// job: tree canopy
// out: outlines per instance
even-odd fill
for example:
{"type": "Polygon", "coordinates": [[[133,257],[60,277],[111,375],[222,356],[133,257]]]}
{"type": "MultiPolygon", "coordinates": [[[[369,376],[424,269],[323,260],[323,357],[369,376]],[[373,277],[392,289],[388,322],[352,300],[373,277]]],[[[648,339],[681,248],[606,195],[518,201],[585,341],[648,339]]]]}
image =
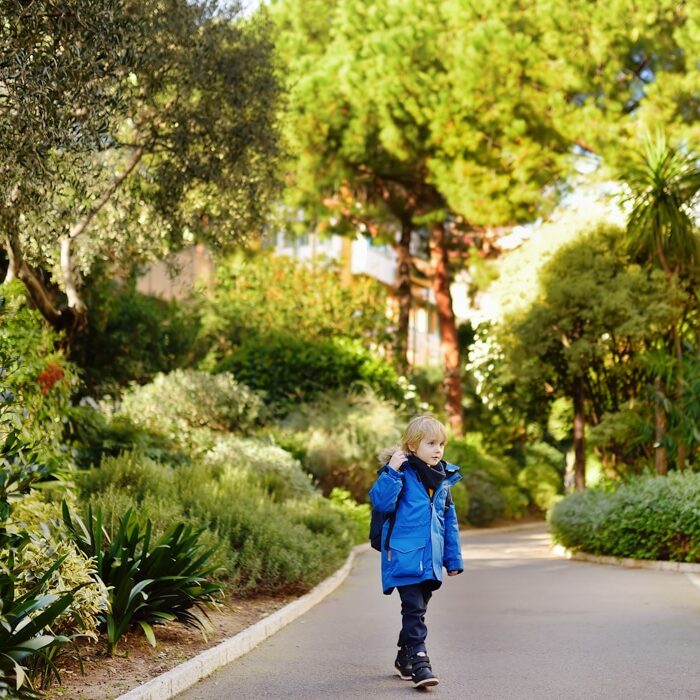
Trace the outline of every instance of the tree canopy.
{"type": "Polygon", "coordinates": [[[11,271],[24,281],[41,311],[57,326],[70,327],[84,312],[76,273],[88,271],[96,257],[120,265],[167,252],[199,239],[221,248],[241,240],[261,225],[275,181],[274,172],[278,152],[275,113],[279,91],[272,69],[271,46],[263,17],[248,21],[222,11],[216,2],[196,3],[174,0],[133,3],[127,0],[92,3],[74,2],[28,9],[20,2],[7,2],[3,18],[3,54],[13,58],[1,67],[0,82],[7,87],[0,103],[3,114],[3,174],[0,225],[11,259],[11,271]],[[68,296],[68,309],[62,309],[37,268],[55,276],[68,296]]]}

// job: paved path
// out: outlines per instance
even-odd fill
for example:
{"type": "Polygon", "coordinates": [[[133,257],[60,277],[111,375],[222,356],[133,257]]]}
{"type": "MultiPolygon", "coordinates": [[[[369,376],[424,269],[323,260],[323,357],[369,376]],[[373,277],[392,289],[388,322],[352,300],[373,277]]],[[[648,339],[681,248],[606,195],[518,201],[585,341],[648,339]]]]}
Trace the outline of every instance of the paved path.
{"type": "MultiPolygon", "coordinates": [[[[600,700],[700,700],[700,590],[686,574],[623,569],[561,559],[551,554],[544,526],[510,532],[469,534],[463,537],[466,572],[448,580],[432,599],[428,614],[428,649],[441,685],[427,692],[444,699],[497,700],[600,700]]],[[[180,700],[256,700],[260,698],[332,699],[409,698],[418,691],[391,673],[400,618],[398,595],[382,596],[379,584],[378,555],[371,551],[360,556],[346,582],[319,605],[248,654],[181,695],[180,700]]]]}

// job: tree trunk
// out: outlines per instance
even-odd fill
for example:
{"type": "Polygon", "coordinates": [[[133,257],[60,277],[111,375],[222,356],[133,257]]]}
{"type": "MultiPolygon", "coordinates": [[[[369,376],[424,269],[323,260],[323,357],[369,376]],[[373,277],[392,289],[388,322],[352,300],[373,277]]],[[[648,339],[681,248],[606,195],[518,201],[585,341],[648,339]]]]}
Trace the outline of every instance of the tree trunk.
{"type": "Polygon", "coordinates": [[[433,274],[433,288],[436,300],[440,331],[445,376],[444,385],[446,400],[446,407],[452,429],[455,435],[464,435],[460,358],[457,331],[451,296],[446,234],[444,223],[438,222],[430,225],[430,251],[433,274]]]}
{"type": "Polygon", "coordinates": [[[655,466],[657,474],[664,475],[668,473],[668,462],[665,448],[663,445],[663,439],[667,430],[667,419],[665,411],[659,400],[658,395],[663,394],[664,387],[660,377],[654,378],[654,387],[657,395],[654,406],[655,424],[655,442],[654,446],[655,452],[655,466]]]}
{"type": "MultiPolygon", "coordinates": [[[[684,390],[683,383],[682,346],[679,327],[676,323],[673,328],[674,344],[674,348],[678,367],[677,372],[675,397],[678,409],[680,408],[684,390]]],[[[682,434],[678,436],[678,445],[676,458],[677,460],[677,469],[681,471],[685,469],[688,449],[682,434]]]]}
{"type": "Polygon", "coordinates": [[[574,456],[574,484],[577,491],[583,491],[585,487],[585,425],[584,402],[584,383],[583,376],[578,375],[574,378],[573,397],[574,422],[573,426],[574,456]]]}
{"type": "Polygon", "coordinates": [[[402,221],[401,228],[401,236],[399,242],[395,245],[398,261],[396,283],[399,312],[398,317],[398,326],[394,345],[395,361],[400,372],[406,376],[408,369],[408,337],[410,314],[412,303],[411,268],[410,244],[411,228],[411,221],[402,221]]]}
{"type": "Polygon", "coordinates": [[[85,313],[72,308],[60,309],[53,302],[49,292],[42,281],[34,272],[24,259],[16,229],[7,232],[6,244],[11,251],[11,258],[14,262],[15,273],[18,279],[22,281],[29,295],[36,307],[45,319],[58,331],[64,331],[68,334],[66,339],[69,344],[74,336],[84,328],[85,313]]]}
{"type": "Polygon", "coordinates": [[[68,301],[68,306],[73,309],[75,312],[85,318],[87,309],[78,292],[74,274],[71,256],[71,239],[64,235],[60,240],[60,264],[63,282],[68,301]]]}

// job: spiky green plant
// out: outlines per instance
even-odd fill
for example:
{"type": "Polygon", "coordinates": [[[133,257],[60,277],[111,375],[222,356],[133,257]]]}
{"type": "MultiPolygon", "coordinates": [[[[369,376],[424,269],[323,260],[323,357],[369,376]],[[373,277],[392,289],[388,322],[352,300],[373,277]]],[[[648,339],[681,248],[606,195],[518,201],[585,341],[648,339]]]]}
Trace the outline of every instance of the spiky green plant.
{"type": "Polygon", "coordinates": [[[201,531],[181,523],[171,528],[155,542],[151,541],[152,523],[148,519],[144,526],[140,525],[133,511],[129,510],[122,516],[111,538],[103,527],[101,510],[94,513],[88,508],[86,522],[71,514],[65,502],[63,508],[64,521],[75,543],[85,555],[94,558],[98,576],[109,589],[109,606],[104,618],[109,651],[113,654],[119,641],[126,631],[135,626],[140,626],[152,646],[156,643],[153,627],[174,620],[186,626],[204,629],[206,623],[195,611],[206,615],[206,607],[214,604],[223,587],[207,579],[219,569],[213,561],[215,550],[204,548],[199,542],[201,531]]]}

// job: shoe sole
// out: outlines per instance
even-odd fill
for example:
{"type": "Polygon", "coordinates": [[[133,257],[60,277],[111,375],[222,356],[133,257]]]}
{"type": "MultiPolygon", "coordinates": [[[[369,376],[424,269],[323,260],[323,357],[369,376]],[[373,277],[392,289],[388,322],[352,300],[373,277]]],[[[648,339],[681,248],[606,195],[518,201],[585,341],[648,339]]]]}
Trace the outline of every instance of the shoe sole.
{"type": "Polygon", "coordinates": [[[395,669],[395,673],[398,675],[401,680],[405,680],[408,681],[412,680],[412,676],[410,675],[405,675],[401,673],[398,669],[395,669]]]}
{"type": "Polygon", "coordinates": [[[439,680],[436,678],[431,678],[416,682],[414,680],[414,688],[424,688],[437,686],[439,684],[439,680]]]}

